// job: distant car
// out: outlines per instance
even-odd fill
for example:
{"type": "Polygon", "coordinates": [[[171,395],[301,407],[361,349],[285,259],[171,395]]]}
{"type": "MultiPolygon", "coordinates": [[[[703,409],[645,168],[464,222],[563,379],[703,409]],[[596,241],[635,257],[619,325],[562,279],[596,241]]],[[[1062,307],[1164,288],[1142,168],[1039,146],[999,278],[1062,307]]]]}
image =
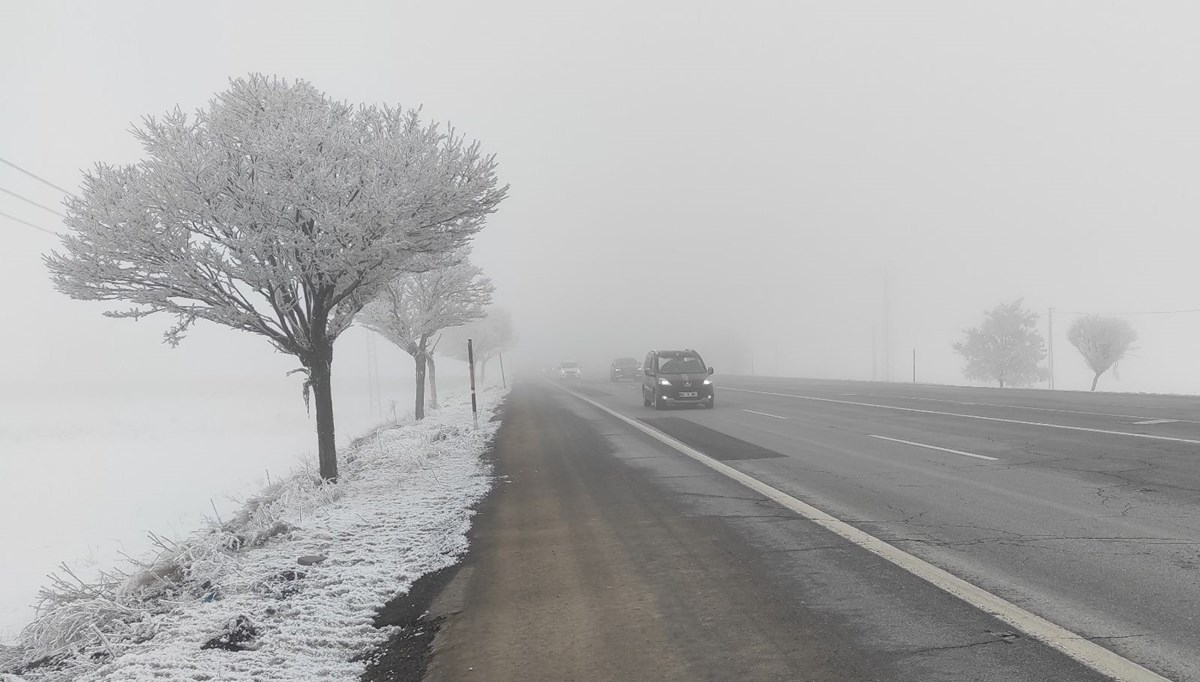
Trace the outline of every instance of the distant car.
{"type": "Polygon", "coordinates": [[[643,367],[642,393],[644,406],[659,409],[674,405],[700,405],[711,410],[715,405],[715,393],[711,377],[714,369],[706,366],[700,355],[694,349],[650,351],[647,355],[643,367]]]}
{"type": "Polygon", "coordinates": [[[557,371],[559,380],[577,380],[581,378],[581,367],[578,362],[568,361],[560,363],[557,371]]]}
{"type": "Polygon", "coordinates": [[[610,381],[615,382],[627,379],[637,379],[640,375],[640,365],[636,359],[631,357],[616,358],[610,365],[610,381]]]}

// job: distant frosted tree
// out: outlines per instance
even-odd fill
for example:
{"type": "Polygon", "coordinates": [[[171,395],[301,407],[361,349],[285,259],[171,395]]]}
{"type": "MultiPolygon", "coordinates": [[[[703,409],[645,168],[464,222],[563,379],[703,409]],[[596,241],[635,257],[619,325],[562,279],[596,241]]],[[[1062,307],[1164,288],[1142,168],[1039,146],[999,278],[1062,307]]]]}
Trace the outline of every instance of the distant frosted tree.
{"type": "Polygon", "coordinates": [[[1137,338],[1137,333],[1125,319],[1090,315],[1076,319],[1068,330],[1067,339],[1081,354],[1094,373],[1091,390],[1095,392],[1098,381],[1102,374],[1112,368],[1116,377],[1119,363],[1133,349],[1133,345],[1137,338]]]}
{"type": "Polygon", "coordinates": [[[497,186],[494,159],[453,131],[421,122],[417,111],[385,106],[358,107],[333,101],[309,84],[254,75],[234,80],[203,109],[190,116],[177,109],[160,118],[147,118],[135,133],[147,156],[137,165],[118,167],[101,164],[86,175],[81,196],[70,200],[62,253],[54,252],[45,259],[58,291],[77,299],[131,302],[134,308],[105,312],[108,316],[136,318],[162,312],[177,318],[164,337],[173,346],[198,319],[264,336],[276,349],[299,359],[315,399],[320,473],[327,480],[337,479],[331,380],[333,344],[365,303],[423,254],[448,253],[463,246],[505,196],[507,188],[497,186]]]}
{"type": "MultiPolygon", "coordinates": [[[[485,315],[485,307],[490,304],[494,287],[479,268],[467,262],[465,254],[460,254],[450,265],[402,275],[383,288],[376,297],[359,312],[356,321],[392,342],[415,359],[415,419],[424,418],[426,371],[431,365],[432,343],[438,333],[445,329],[466,324],[485,315]]],[[[436,391],[436,375],[429,375],[432,396],[436,391]]]]}
{"type": "Polygon", "coordinates": [[[463,361],[468,361],[467,340],[471,339],[476,363],[478,368],[478,381],[481,386],[486,380],[486,369],[489,361],[499,353],[513,345],[516,340],[511,318],[508,312],[500,308],[493,307],[484,318],[477,320],[470,324],[448,330],[439,346],[439,350],[445,354],[463,361]]]}
{"type": "Polygon", "coordinates": [[[1022,300],[1001,304],[986,312],[983,324],[978,327],[965,330],[966,339],[952,346],[965,360],[964,374],[968,379],[998,382],[998,386],[1027,386],[1043,378],[1047,372],[1038,364],[1046,357],[1045,344],[1036,327],[1038,315],[1022,307],[1022,300]]]}

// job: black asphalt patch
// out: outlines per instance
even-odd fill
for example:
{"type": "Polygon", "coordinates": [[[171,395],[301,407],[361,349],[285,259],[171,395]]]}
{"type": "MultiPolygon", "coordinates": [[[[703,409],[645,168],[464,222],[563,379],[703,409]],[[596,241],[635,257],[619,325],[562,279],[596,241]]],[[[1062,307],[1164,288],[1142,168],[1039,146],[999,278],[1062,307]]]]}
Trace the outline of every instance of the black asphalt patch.
{"type": "Polygon", "coordinates": [[[784,455],[708,428],[686,419],[675,417],[661,417],[657,418],[643,418],[639,420],[696,449],[716,459],[725,461],[776,458],[784,457],[784,455]]]}

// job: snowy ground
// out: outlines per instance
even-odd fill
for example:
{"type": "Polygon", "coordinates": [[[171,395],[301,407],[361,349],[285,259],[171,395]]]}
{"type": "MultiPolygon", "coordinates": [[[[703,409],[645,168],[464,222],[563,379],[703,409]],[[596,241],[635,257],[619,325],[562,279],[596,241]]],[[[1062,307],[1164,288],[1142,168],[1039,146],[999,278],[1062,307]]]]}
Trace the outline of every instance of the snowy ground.
{"type": "MultiPolygon", "coordinates": [[[[138,555],[150,548],[147,531],[175,539],[200,525],[216,511],[228,519],[246,497],[315,455],[314,421],[304,408],[297,381],[266,371],[236,379],[171,377],[163,380],[82,381],[58,386],[40,382],[8,386],[0,399],[0,539],[0,644],[11,640],[33,616],[37,590],[62,561],[86,577],[121,560],[123,553],[138,555]]],[[[365,376],[352,376],[350,363],[333,379],[339,448],[392,417],[393,405],[399,419],[411,414],[412,386],[408,364],[401,364],[383,377],[378,405],[370,404],[365,376]]],[[[465,388],[464,371],[451,365],[441,383],[446,391],[465,388]]]]}
{"type": "Polygon", "coordinates": [[[501,389],[485,392],[478,427],[473,426],[469,403],[460,393],[422,423],[385,428],[341,451],[342,479],[336,486],[314,486],[312,475],[299,472],[268,487],[222,526],[203,529],[145,563],[154,570],[94,594],[76,594],[62,601],[58,614],[25,631],[21,642],[65,647],[76,652],[65,667],[42,667],[22,675],[29,681],[186,679],[193,680],[262,680],[357,679],[364,665],[351,659],[387,638],[388,632],[371,626],[375,611],[422,575],[454,563],[466,549],[472,506],[489,488],[489,471],[481,456],[498,425],[489,419],[503,397],[501,389]],[[247,619],[254,632],[243,651],[200,648],[203,643],[221,634],[227,623],[239,617],[247,619]],[[324,557],[318,564],[300,565],[299,557],[324,557]]]}

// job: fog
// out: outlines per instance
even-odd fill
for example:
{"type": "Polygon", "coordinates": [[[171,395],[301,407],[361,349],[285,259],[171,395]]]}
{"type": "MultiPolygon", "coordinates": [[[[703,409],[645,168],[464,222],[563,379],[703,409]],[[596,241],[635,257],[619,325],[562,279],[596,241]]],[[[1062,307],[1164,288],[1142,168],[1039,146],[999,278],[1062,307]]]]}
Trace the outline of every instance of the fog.
{"type": "MultiPolygon", "coordinates": [[[[648,348],[693,347],[721,374],[746,373],[905,381],[925,382],[965,383],[952,343],[990,307],[1018,297],[1043,316],[1054,307],[1057,387],[1086,390],[1091,374],[1064,336],[1074,313],[1126,313],[1140,334],[1139,349],[1101,389],[1200,393],[1200,313],[1196,297],[1197,76],[1198,10],[1188,4],[1024,3],[735,3],[307,3],[3,2],[0,26],[0,158],[72,191],[92,163],[134,163],[141,152],[128,130],[144,116],[202,106],[233,77],[254,71],[308,80],[340,100],[423,105],[426,117],[453,123],[498,156],[511,195],[475,242],[474,259],[497,284],[497,303],[512,313],[520,343],[508,352],[508,368],[536,369],[575,359],[597,374],[616,356],[642,356],[648,348]]],[[[0,164],[3,316],[0,380],[11,407],[0,415],[0,477],[32,497],[7,499],[4,544],[22,575],[9,575],[5,606],[32,603],[38,574],[113,542],[136,553],[140,532],[190,526],[219,495],[212,473],[234,459],[246,465],[228,490],[247,490],[251,474],[292,460],[291,450],[316,439],[271,430],[306,428],[294,361],[256,337],[202,324],[175,350],[161,343],[167,319],[110,320],[103,304],[72,301],[52,290],[41,259],[63,228],[58,216],[28,201],[61,210],[62,193],[8,165],[0,164]],[[270,395],[288,403],[261,407],[260,420],[185,426],[179,411],[207,400],[198,421],[250,404],[249,395],[270,395]],[[69,478],[50,497],[17,482],[51,475],[69,478]],[[69,503],[75,489],[79,500],[106,500],[105,515],[69,503]],[[39,524],[16,527],[16,518],[35,508],[39,524]],[[189,447],[170,446],[171,430],[189,447]]],[[[385,417],[387,403],[366,414],[370,334],[353,328],[337,344],[339,441],[385,417]]],[[[408,357],[378,339],[377,369],[392,386],[412,372],[408,357]]],[[[11,633],[26,616],[12,613],[0,625],[11,633]]],[[[462,368],[445,363],[444,377],[462,377],[462,368]]]]}
{"type": "MultiPolygon", "coordinates": [[[[1184,4],[1008,3],[988,8],[951,3],[765,3],[702,7],[692,3],[519,4],[315,3],[216,3],[194,6],[127,3],[6,3],[2,22],[4,158],[69,189],[94,161],[131,162],[141,153],[127,129],[144,115],[201,106],[233,76],[258,71],[307,79],[341,100],[422,105],[428,117],[452,122],[498,155],[511,196],[477,240],[475,259],[497,283],[499,303],[512,312],[521,342],[515,352],[528,367],[577,358],[592,366],[654,347],[693,346],[724,371],[831,377],[911,379],[914,348],[919,381],[963,382],[951,344],[992,305],[1021,296],[1037,312],[1139,312],[1197,309],[1194,269],[1197,165],[1196,10],[1184,4]]],[[[253,373],[276,378],[295,365],[259,340],[214,328],[172,350],[159,343],[166,320],[114,321],[100,318],[101,305],[69,301],[51,290],[39,258],[55,239],[4,218],[6,244],[0,284],[9,294],[0,370],[8,382],[99,382],[112,391],[156,381],[253,373]]],[[[1200,362],[1193,350],[1200,314],[1133,315],[1140,350],[1100,386],[1112,390],[1200,392],[1200,362]]],[[[1058,387],[1087,388],[1089,373],[1064,336],[1069,316],[1055,329],[1058,387]]],[[[62,199],[53,189],[0,165],[0,186],[52,207],[62,199]]],[[[3,194],[0,211],[52,230],[62,229],[56,216],[3,194]]]]}

